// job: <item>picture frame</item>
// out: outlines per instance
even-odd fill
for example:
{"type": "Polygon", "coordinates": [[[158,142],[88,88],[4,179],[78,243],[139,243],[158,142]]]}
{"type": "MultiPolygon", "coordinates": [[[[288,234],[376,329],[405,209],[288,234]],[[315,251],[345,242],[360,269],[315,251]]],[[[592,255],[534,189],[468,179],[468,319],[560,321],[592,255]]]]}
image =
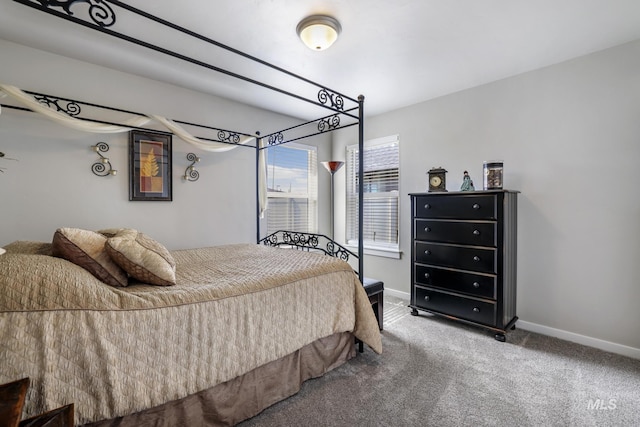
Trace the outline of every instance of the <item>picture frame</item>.
{"type": "Polygon", "coordinates": [[[130,180],[129,195],[129,201],[172,201],[172,134],[137,130],[130,130],[129,135],[129,176],[130,180]]]}

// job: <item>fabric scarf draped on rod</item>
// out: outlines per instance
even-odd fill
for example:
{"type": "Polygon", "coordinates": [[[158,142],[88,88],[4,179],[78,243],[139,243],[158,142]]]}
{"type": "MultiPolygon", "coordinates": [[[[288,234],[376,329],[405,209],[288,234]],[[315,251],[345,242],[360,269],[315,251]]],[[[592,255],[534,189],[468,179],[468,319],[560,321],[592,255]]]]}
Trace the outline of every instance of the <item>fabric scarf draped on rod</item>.
{"type": "MultiPolygon", "coordinates": [[[[157,115],[137,116],[125,121],[123,126],[98,123],[78,119],[56,110],[40,102],[33,97],[15,86],[0,84],[0,97],[8,96],[19,102],[31,110],[41,114],[63,125],[77,130],[94,133],[121,133],[130,131],[132,127],[140,127],[154,121],[164,126],[172,133],[187,143],[207,152],[225,152],[234,149],[239,145],[244,145],[252,141],[255,137],[243,136],[237,145],[219,143],[202,140],[192,135],[179,125],[170,119],[157,115]]],[[[267,172],[265,150],[260,150],[259,154],[258,181],[258,190],[261,218],[267,208],[267,199],[266,176],[267,172]]],[[[260,149],[264,146],[261,138],[258,142],[260,149]]]]}

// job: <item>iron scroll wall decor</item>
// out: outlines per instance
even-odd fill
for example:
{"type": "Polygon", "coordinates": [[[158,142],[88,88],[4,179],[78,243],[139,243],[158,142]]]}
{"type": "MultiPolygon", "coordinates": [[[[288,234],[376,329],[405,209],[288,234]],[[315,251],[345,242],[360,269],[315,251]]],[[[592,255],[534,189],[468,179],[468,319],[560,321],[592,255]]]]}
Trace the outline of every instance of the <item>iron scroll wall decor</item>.
{"type": "MultiPolygon", "coordinates": [[[[7,160],[12,160],[17,161],[17,159],[11,158],[5,156],[5,153],[1,152],[0,153],[0,159],[7,160]]],[[[5,169],[6,168],[0,167],[0,173],[4,173],[5,169]]],[[[1,255],[1,251],[0,253],[1,255]]]]}
{"type": "Polygon", "coordinates": [[[188,161],[192,162],[185,170],[183,177],[184,180],[194,182],[199,179],[199,172],[195,168],[195,164],[201,160],[193,153],[188,153],[186,157],[188,161]]]}
{"type": "Polygon", "coordinates": [[[96,145],[92,146],[93,151],[94,151],[99,155],[100,159],[92,164],[91,169],[94,174],[102,177],[110,175],[114,176],[117,174],[117,170],[113,169],[109,159],[101,153],[106,153],[109,149],[109,145],[104,142],[98,142],[96,145]]]}

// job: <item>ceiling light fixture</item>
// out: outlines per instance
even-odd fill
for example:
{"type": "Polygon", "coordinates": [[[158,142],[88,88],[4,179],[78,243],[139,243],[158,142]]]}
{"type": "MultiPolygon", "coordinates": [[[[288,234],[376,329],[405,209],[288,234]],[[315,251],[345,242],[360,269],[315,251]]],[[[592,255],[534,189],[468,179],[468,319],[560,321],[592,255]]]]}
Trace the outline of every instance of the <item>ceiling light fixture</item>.
{"type": "Polygon", "coordinates": [[[340,24],[335,18],[324,15],[313,15],[303,19],[297,26],[296,30],[298,35],[306,46],[313,50],[324,50],[331,46],[337,39],[342,29],[340,24]]]}

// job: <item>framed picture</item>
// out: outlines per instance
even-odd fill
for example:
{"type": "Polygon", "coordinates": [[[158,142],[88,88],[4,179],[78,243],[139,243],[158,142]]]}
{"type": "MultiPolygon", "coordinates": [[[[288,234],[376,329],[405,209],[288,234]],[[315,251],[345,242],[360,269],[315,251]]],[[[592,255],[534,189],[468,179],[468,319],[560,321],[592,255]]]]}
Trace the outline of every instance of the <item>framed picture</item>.
{"type": "Polygon", "coordinates": [[[172,201],[172,138],[171,134],[132,130],[130,134],[129,145],[129,170],[130,180],[129,201],[172,201]]]}

